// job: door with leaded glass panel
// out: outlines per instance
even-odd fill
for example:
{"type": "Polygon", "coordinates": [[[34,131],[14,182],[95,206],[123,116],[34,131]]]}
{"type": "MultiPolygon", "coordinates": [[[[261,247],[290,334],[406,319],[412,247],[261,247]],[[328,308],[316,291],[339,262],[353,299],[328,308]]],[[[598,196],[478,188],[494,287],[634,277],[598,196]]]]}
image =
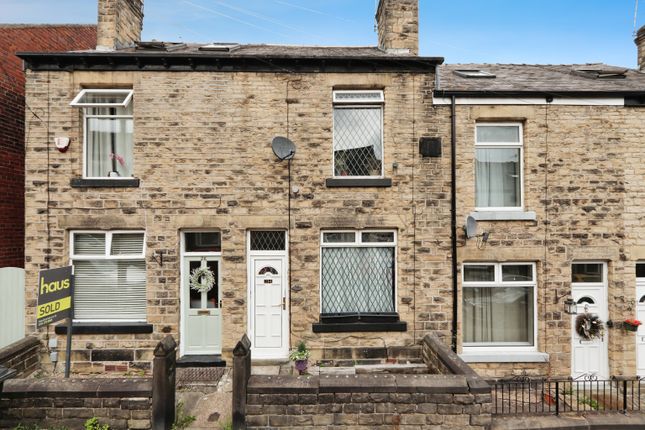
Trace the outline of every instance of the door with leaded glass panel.
{"type": "Polygon", "coordinates": [[[254,358],[273,359],[283,359],[287,357],[289,345],[288,295],[287,269],[288,271],[286,232],[278,230],[272,231],[260,231],[249,231],[249,335],[252,345],[254,358]]]}
{"type": "Polygon", "coordinates": [[[220,281],[221,277],[220,242],[219,233],[197,233],[184,233],[182,268],[182,310],[181,349],[182,355],[203,355],[220,354],[222,347],[222,309],[220,281]]]}

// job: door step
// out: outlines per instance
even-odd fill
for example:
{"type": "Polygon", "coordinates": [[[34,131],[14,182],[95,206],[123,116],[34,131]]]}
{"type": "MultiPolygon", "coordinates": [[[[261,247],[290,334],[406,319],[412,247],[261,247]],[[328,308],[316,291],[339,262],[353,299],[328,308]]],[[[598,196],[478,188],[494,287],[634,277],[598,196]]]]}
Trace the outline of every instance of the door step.
{"type": "Polygon", "coordinates": [[[226,362],[221,357],[218,353],[217,355],[191,355],[185,356],[176,361],[176,368],[193,368],[222,367],[226,367],[226,362]]]}

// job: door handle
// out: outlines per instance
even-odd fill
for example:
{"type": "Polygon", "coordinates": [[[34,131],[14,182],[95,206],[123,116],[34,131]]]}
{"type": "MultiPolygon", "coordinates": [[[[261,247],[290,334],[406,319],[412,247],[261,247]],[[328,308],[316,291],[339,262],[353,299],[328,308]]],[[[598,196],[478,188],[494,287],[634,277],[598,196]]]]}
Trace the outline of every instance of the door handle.
{"type": "Polygon", "coordinates": [[[222,307],[222,299],[219,299],[218,306],[221,310],[222,307]]]}
{"type": "Polygon", "coordinates": [[[282,306],[283,310],[286,310],[286,297],[283,297],[282,300],[282,306]]]}

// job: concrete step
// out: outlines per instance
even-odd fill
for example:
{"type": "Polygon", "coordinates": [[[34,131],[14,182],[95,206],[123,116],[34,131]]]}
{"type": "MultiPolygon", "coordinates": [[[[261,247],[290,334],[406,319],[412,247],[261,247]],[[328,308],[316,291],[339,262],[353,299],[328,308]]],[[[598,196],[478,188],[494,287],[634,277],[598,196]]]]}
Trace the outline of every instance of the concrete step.
{"type": "Polygon", "coordinates": [[[388,364],[366,365],[355,365],[355,374],[426,374],[429,372],[428,368],[425,364],[411,363],[406,364],[388,364]]]}

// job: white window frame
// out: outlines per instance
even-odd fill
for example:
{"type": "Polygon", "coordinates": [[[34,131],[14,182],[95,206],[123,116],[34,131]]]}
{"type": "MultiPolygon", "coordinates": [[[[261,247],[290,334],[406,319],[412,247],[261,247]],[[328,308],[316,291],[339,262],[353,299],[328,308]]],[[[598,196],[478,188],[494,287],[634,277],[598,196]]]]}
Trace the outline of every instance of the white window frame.
{"type": "Polygon", "coordinates": [[[572,288],[577,286],[578,287],[601,287],[608,288],[608,266],[606,261],[596,260],[575,260],[570,264],[571,276],[571,284],[572,288]],[[578,264],[594,264],[601,265],[601,270],[602,280],[599,282],[574,282],[572,278],[573,278],[573,266],[578,264]]]}
{"type": "Polygon", "coordinates": [[[83,162],[83,170],[82,175],[83,179],[98,179],[121,180],[131,180],[133,176],[122,177],[118,176],[113,177],[103,176],[88,176],[88,169],[87,151],[88,141],[88,119],[93,118],[133,119],[133,114],[127,115],[97,115],[89,114],[87,108],[118,107],[126,108],[130,103],[132,99],[134,90],[130,89],[83,89],[77,95],[70,104],[70,106],[83,108],[83,152],[82,156],[83,162]],[[127,94],[122,103],[81,103],[79,102],[86,93],[111,94],[127,94]]]}
{"type": "MultiPolygon", "coordinates": [[[[73,265],[74,261],[109,260],[126,260],[143,259],[147,273],[146,251],[147,233],[142,230],[74,230],[70,232],[70,264],[73,265]],[[139,254],[126,254],[114,256],[110,255],[111,250],[112,238],[113,234],[143,234],[143,241],[142,252],[139,254]],[[74,242],[75,236],[79,234],[105,234],[105,249],[103,254],[91,254],[75,255],[74,242]]],[[[135,322],[133,323],[147,322],[146,318],[128,320],[120,319],[116,320],[110,319],[78,319],[74,318],[74,322],[90,323],[101,322],[135,322]]]]}
{"type": "Polygon", "coordinates": [[[333,112],[337,109],[349,109],[376,108],[380,109],[380,121],[381,161],[381,170],[379,175],[369,176],[337,176],[335,166],[335,135],[336,131],[335,120],[335,116],[332,111],[332,149],[331,154],[332,158],[331,169],[331,174],[334,179],[369,179],[384,178],[385,155],[384,136],[384,94],[383,90],[338,90],[333,92],[332,98],[333,100],[333,112]],[[342,93],[359,94],[359,93],[372,94],[379,94],[379,99],[377,100],[366,98],[365,99],[339,100],[338,95],[342,93]]]}
{"type": "MultiPolygon", "coordinates": [[[[520,205],[515,207],[482,207],[476,206],[474,210],[485,212],[508,211],[512,211],[516,212],[524,210],[524,151],[523,124],[520,122],[477,122],[475,125],[475,154],[473,167],[475,167],[476,161],[476,149],[502,149],[515,148],[519,149],[520,175],[520,205]],[[493,127],[496,126],[511,126],[518,127],[519,135],[519,142],[478,142],[478,132],[480,127],[493,127]]],[[[473,171],[475,190],[475,203],[476,201],[476,180],[477,182],[476,167],[473,171]]]]}
{"type": "Polygon", "coordinates": [[[463,290],[470,287],[496,288],[529,287],[533,288],[533,345],[519,345],[510,343],[504,344],[490,342],[465,342],[462,337],[463,353],[486,352],[533,352],[538,351],[538,314],[537,291],[537,266],[535,262],[515,262],[468,262],[462,264],[462,306],[461,317],[463,325],[463,290]],[[508,281],[502,281],[502,267],[507,266],[519,266],[522,265],[531,265],[533,273],[533,281],[520,281],[516,282],[508,281]],[[489,282],[465,281],[465,270],[467,266],[476,266],[481,265],[494,266],[494,282],[489,282]]]}
{"type": "Polygon", "coordinates": [[[133,96],[133,89],[82,89],[76,96],[70,104],[70,106],[77,107],[127,107],[129,104],[133,96]],[[127,94],[122,103],[81,103],[80,101],[87,93],[106,94],[127,94]]]}
{"type": "Polygon", "coordinates": [[[394,247],[394,262],[395,266],[394,275],[394,312],[398,314],[398,232],[394,229],[344,229],[342,230],[321,230],[320,235],[319,266],[319,313],[322,314],[322,273],[323,269],[322,264],[322,252],[323,248],[335,248],[342,247],[346,248],[381,247],[394,247]],[[324,242],[324,233],[355,233],[355,242],[340,242],[328,243],[324,242]],[[393,233],[393,242],[362,242],[362,233],[393,233]]]}

